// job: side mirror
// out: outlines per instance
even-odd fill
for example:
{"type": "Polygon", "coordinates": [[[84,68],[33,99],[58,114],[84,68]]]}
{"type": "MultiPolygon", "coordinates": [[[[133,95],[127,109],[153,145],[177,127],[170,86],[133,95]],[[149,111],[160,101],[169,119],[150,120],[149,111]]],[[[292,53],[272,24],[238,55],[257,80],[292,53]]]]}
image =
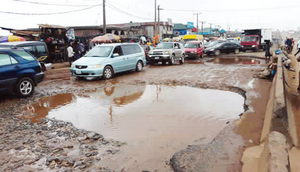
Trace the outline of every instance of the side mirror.
{"type": "Polygon", "coordinates": [[[114,53],[112,57],[118,57],[120,55],[118,53],[114,53]]]}

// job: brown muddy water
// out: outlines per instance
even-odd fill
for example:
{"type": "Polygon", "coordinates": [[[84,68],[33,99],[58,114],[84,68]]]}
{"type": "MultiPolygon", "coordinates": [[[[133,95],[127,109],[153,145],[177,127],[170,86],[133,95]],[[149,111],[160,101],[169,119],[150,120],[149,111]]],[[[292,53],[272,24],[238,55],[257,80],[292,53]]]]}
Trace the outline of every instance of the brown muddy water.
{"type": "Polygon", "coordinates": [[[208,63],[221,64],[238,64],[249,65],[260,64],[261,62],[262,61],[252,57],[215,57],[215,58],[209,61],[208,62],[208,63]]]}
{"type": "Polygon", "coordinates": [[[227,91],[194,88],[185,86],[142,85],[112,85],[99,90],[75,94],[61,94],[49,97],[42,98],[37,102],[24,108],[24,115],[33,122],[37,122],[46,117],[72,122],[75,127],[97,132],[108,138],[128,143],[122,147],[121,151],[101,161],[103,165],[115,170],[138,171],[146,170],[155,171],[172,171],[168,163],[173,154],[191,144],[207,144],[225,127],[227,122],[239,118],[239,114],[243,113],[244,98],[239,94],[227,91]]]}

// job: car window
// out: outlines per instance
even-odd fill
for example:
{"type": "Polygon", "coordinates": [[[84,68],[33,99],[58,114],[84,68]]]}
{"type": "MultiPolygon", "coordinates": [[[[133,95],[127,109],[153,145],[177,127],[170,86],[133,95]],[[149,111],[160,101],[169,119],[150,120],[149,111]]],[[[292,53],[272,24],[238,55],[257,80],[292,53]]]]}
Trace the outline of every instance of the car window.
{"type": "Polygon", "coordinates": [[[10,57],[11,59],[11,63],[13,64],[17,64],[19,62],[17,60],[12,57],[10,57]]]}
{"type": "Polygon", "coordinates": [[[24,51],[13,51],[11,52],[17,55],[26,60],[30,61],[34,61],[35,59],[33,56],[28,53],[24,51]]]}
{"type": "Polygon", "coordinates": [[[134,50],[134,53],[141,53],[142,52],[141,48],[137,45],[132,45],[134,50]]]}
{"type": "Polygon", "coordinates": [[[37,53],[40,54],[46,54],[46,51],[45,46],[41,45],[40,46],[36,46],[37,53]]]}
{"type": "Polygon", "coordinates": [[[115,53],[119,54],[119,56],[125,55],[124,54],[122,50],[121,46],[116,46],[113,52],[114,55],[115,53]]]}
{"type": "Polygon", "coordinates": [[[34,55],[35,55],[36,51],[35,52],[35,47],[31,46],[27,46],[25,47],[21,47],[24,49],[34,55]]]}
{"type": "Polygon", "coordinates": [[[181,49],[181,45],[180,44],[176,44],[178,45],[178,49],[181,49]]]}
{"type": "Polygon", "coordinates": [[[134,54],[135,53],[133,47],[129,45],[122,45],[122,49],[124,54],[127,55],[134,54]]]}
{"type": "Polygon", "coordinates": [[[12,63],[9,55],[7,54],[0,54],[0,66],[11,65],[12,63]]]}

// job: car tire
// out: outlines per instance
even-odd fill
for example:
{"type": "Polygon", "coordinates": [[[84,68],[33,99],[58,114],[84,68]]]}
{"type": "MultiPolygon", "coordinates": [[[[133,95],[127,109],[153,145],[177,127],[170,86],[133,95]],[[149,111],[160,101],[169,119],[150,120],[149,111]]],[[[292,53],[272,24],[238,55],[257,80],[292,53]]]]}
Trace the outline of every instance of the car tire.
{"type": "Polygon", "coordinates": [[[185,60],[185,55],[183,54],[180,61],[180,65],[183,65],[185,60]]]}
{"type": "Polygon", "coordinates": [[[141,61],[138,61],[136,65],[136,72],[141,72],[143,69],[143,65],[141,61]]]}
{"type": "Polygon", "coordinates": [[[19,97],[27,97],[32,95],[34,91],[35,85],[32,79],[28,77],[23,77],[25,78],[21,78],[18,82],[16,86],[16,92],[19,97]]]}
{"type": "Polygon", "coordinates": [[[176,64],[175,63],[175,56],[172,54],[170,58],[169,64],[172,65],[176,64]]]}
{"type": "Polygon", "coordinates": [[[220,51],[218,50],[216,50],[215,53],[216,56],[219,56],[220,55],[220,51]]]}
{"type": "Polygon", "coordinates": [[[103,78],[106,80],[113,78],[114,72],[111,66],[106,66],[103,71],[103,78]]]}
{"type": "Polygon", "coordinates": [[[240,50],[239,52],[239,49],[235,49],[234,54],[239,54],[240,50]]]}

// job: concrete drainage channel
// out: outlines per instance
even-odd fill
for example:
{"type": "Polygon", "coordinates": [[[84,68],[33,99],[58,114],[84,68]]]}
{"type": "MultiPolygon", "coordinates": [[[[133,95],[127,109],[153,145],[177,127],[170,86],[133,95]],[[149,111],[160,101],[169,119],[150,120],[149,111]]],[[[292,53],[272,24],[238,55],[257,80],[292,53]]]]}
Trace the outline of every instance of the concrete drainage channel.
{"type": "Polygon", "coordinates": [[[299,106],[300,102],[300,97],[297,91],[299,83],[299,67],[295,58],[293,57],[289,57],[292,62],[292,67],[295,71],[288,70],[283,65],[281,60],[288,55],[283,54],[277,55],[278,59],[277,66],[277,73],[275,77],[270,91],[270,95],[265,115],[264,124],[261,136],[261,144],[258,146],[248,148],[244,151],[242,159],[243,166],[242,171],[245,172],[261,172],[265,171],[276,172],[283,172],[287,171],[296,172],[300,171],[299,159],[300,157],[300,150],[298,149],[300,142],[300,125],[297,124],[300,122],[299,114],[300,110],[299,106]]]}

